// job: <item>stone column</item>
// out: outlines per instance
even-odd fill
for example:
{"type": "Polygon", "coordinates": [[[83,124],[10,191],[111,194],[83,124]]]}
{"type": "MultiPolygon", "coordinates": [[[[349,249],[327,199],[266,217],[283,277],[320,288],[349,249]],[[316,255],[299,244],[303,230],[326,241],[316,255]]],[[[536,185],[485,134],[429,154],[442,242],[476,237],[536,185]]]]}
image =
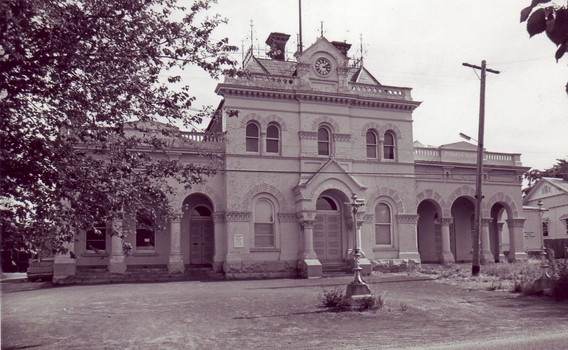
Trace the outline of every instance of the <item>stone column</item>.
{"type": "Polygon", "coordinates": [[[314,250],[313,245],[313,231],[314,221],[310,221],[306,220],[301,222],[301,225],[303,229],[304,235],[304,247],[302,255],[302,259],[317,259],[317,255],[314,250]]]}
{"type": "Polygon", "coordinates": [[[524,226],[525,218],[514,218],[507,220],[509,231],[509,241],[510,247],[508,259],[510,263],[519,260],[527,259],[528,257],[525,251],[524,242],[524,235],[523,230],[524,226]]]}
{"type": "Polygon", "coordinates": [[[213,212],[214,234],[215,241],[214,245],[215,249],[213,260],[213,265],[212,267],[214,272],[219,273],[223,273],[223,265],[227,255],[227,239],[223,240],[222,237],[227,237],[225,223],[225,212],[213,212]]]}
{"type": "Polygon", "coordinates": [[[123,228],[123,218],[116,218],[112,220],[112,225],[115,232],[111,238],[111,249],[109,261],[107,268],[108,271],[113,274],[124,274],[126,271],[126,265],[124,253],[122,246],[123,228]]]}
{"type": "Polygon", "coordinates": [[[171,234],[170,252],[168,266],[168,270],[170,274],[183,273],[185,268],[181,251],[181,226],[180,224],[183,213],[176,213],[172,219],[170,223],[170,236],[171,234]]]}
{"type": "Polygon", "coordinates": [[[415,263],[420,264],[420,256],[418,251],[417,228],[419,215],[415,214],[396,214],[399,230],[399,258],[411,260],[415,263]]]}
{"type": "Polygon", "coordinates": [[[503,229],[504,222],[498,222],[496,225],[496,230],[498,238],[498,248],[499,262],[505,262],[506,258],[504,254],[503,247],[502,233],[503,229]]]}
{"type": "Polygon", "coordinates": [[[439,261],[443,264],[451,264],[455,262],[455,258],[451,252],[450,241],[450,226],[453,222],[453,218],[443,218],[440,220],[441,226],[441,232],[442,250],[439,255],[439,261]]]}
{"type": "Polygon", "coordinates": [[[68,251],[66,254],[57,254],[54,259],[53,282],[55,283],[68,277],[76,274],[76,259],[70,254],[74,254],[74,241],[65,244],[68,251]]]}
{"type": "Polygon", "coordinates": [[[480,237],[481,241],[481,247],[480,262],[483,264],[489,264],[494,263],[495,260],[490,248],[490,236],[489,225],[493,219],[490,218],[482,218],[481,223],[480,237]]]}
{"type": "Polygon", "coordinates": [[[322,267],[321,262],[317,259],[317,255],[314,250],[313,245],[313,233],[314,219],[303,219],[300,223],[303,229],[304,245],[300,260],[298,264],[299,269],[301,277],[310,278],[321,277],[322,273],[322,267]]]}

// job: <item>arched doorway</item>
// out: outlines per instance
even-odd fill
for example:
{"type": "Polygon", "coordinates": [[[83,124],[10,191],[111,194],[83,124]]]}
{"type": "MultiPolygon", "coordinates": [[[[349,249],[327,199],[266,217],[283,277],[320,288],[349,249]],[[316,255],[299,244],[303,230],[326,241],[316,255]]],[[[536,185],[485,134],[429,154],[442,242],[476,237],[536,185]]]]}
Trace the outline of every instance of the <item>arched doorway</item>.
{"type": "Polygon", "coordinates": [[[458,197],[453,203],[451,209],[453,220],[450,230],[450,248],[455,258],[455,262],[468,262],[472,260],[473,246],[473,242],[472,238],[475,227],[475,220],[474,216],[475,210],[475,206],[472,199],[465,197],[458,197]]]}
{"type": "Polygon", "coordinates": [[[506,261],[506,256],[508,256],[509,249],[509,229],[506,224],[508,217],[508,213],[504,205],[500,203],[496,203],[491,208],[491,216],[492,220],[489,226],[490,240],[490,249],[493,256],[494,256],[495,262],[501,262],[506,261]]]}
{"type": "Polygon", "coordinates": [[[212,205],[210,200],[202,194],[195,194],[188,197],[183,206],[187,208],[186,215],[188,216],[189,256],[189,262],[190,266],[211,266],[213,262],[214,250],[214,225],[212,215],[212,205]]]}
{"type": "Polygon", "coordinates": [[[440,212],[435,204],[429,200],[424,200],[419,205],[417,211],[419,216],[417,229],[418,233],[418,249],[422,263],[429,263],[438,262],[440,254],[442,250],[442,243],[440,217],[440,212]]]}
{"type": "Polygon", "coordinates": [[[316,214],[313,232],[313,245],[319,261],[323,263],[338,262],[342,262],[342,227],[340,207],[339,202],[332,196],[328,194],[323,194],[317,199],[316,206],[316,214]]]}

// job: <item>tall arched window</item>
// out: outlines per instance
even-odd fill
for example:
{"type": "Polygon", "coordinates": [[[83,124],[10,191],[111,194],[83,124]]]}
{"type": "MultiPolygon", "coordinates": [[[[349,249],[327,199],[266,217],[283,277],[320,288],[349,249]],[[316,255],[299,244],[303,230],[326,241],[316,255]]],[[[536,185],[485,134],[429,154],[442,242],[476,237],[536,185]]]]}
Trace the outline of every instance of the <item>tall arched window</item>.
{"type": "Polygon", "coordinates": [[[254,123],[249,123],[246,127],[246,151],[249,152],[258,152],[259,150],[259,127],[254,123]]]}
{"type": "Polygon", "coordinates": [[[266,152],[269,153],[279,153],[280,151],[280,131],[277,125],[273,124],[269,124],[267,128],[266,135],[266,152]]]}
{"type": "Polygon", "coordinates": [[[100,218],[104,217],[105,211],[99,207],[94,210],[92,214],[93,218],[96,222],[92,226],[92,228],[86,231],[85,248],[87,251],[102,252],[106,250],[107,227],[107,223],[100,218]]]}
{"type": "Polygon", "coordinates": [[[330,155],[331,145],[330,133],[328,129],[324,127],[320,127],[318,131],[318,155],[325,155],[329,156],[330,155]]]}
{"type": "Polygon", "coordinates": [[[271,201],[265,198],[261,198],[255,203],[254,212],[254,247],[275,247],[274,211],[274,207],[271,201]]]}
{"type": "Polygon", "coordinates": [[[375,133],[373,131],[369,130],[366,134],[366,148],[367,158],[377,159],[377,137],[375,133]]]}
{"type": "Polygon", "coordinates": [[[145,209],[143,210],[139,210],[136,217],[137,222],[136,231],[136,251],[151,251],[155,250],[155,234],[154,230],[155,214],[152,210],[145,209]]]}
{"type": "Polygon", "coordinates": [[[375,229],[376,245],[392,245],[392,225],[391,212],[390,208],[387,204],[383,203],[379,203],[375,208],[375,229]]]}
{"type": "Polygon", "coordinates": [[[384,152],[384,158],[386,159],[390,159],[394,160],[395,158],[395,140],[394,135],[390,132],[386,132],[384,136],[384,142],[383,146],[384,152]]]}

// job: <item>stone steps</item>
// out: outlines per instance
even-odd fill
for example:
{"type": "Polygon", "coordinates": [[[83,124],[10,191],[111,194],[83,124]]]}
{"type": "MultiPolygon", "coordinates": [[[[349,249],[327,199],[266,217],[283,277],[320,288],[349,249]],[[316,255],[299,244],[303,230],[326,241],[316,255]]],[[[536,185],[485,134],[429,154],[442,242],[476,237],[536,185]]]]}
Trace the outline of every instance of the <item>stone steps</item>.
{"type": "Polygon", "coordinates": [[[322,277],[332,277],[352,275],[353,273],[352,267],[348,263],[344,262],[339,262],[337,263],[322,263],[322,277]]]}

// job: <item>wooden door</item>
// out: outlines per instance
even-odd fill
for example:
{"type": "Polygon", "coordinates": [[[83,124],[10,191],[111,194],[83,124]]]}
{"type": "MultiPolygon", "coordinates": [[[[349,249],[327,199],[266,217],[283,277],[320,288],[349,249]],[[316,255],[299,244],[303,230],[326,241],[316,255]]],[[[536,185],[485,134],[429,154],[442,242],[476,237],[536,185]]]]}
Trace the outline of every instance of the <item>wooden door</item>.
{"type": "Polygon", "coordinates": [[[198,265],[211,264],[213,259],[214,247],[214,240],[213,221],[209,218],[204,219],[194,219],[190,220],[190,264],[198,265]]]}
{"type": "Polygon", "coordinates": [[[316,252],[318,259],[322,262],[327,262],[342,261],[341,248],[341,222],[339,213],[318,213],[316,216],[313,232],[314,238],[314,251],[316,252]]]}

